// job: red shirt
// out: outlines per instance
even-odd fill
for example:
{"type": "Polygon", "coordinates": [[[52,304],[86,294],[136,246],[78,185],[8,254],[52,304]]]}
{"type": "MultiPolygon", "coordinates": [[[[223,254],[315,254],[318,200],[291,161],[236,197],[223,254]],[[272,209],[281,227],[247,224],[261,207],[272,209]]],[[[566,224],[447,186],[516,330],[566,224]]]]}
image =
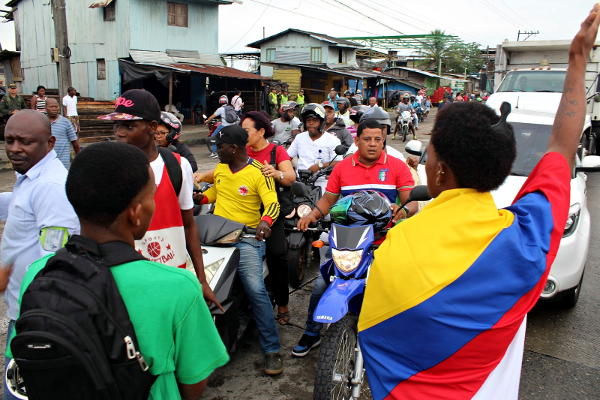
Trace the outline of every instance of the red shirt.
{"type": "MultiPolygon", "coordinates": [[[[271,152],[275,144],[269,142],[269,145],[263,149],[259,151],[253,151],[248,145],[247,150],[248,156],[258,161],[262,164],[269,163],[271,162],[271,152]]],[[[275,157],[276,164],[278,165],[282,162],[287,160],[291,160],[287,152],[283,146],[277,146],[275,157]]]]}
{"type": "Polygon", "coordinates": [[[370,166],[366,166],[359,162],[359,153],[357,152],[343,160],[335,166],[329,178],[326,191],[332,194],[337,195],[345,196],[361,190],[375,190],[385,195],[392,203],[396,202],[399,190],[404,191],[411,190],[414,186],[414,181],[407,165],[403,161],[388,155],[384,150],[376,163],[370,166]]]}

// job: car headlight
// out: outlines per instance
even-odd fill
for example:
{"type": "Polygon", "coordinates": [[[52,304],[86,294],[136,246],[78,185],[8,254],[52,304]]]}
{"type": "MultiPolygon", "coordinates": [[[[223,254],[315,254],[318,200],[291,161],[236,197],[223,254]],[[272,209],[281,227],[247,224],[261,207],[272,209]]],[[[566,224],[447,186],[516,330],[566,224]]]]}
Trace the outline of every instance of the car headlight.
{"type": "Polygon", "coordinates": [[[575,203],[570,207],[568,217],[565,226],[564,230],[563,237],[567,237],[574,233],[577,227],[581,210],[581,207],[579,203],[575,203]]]}
{"type": "Polygon", "coordinates": [[[338,269],[339,269],[345,273],[348,273],[356,269],[359,265],[363,254],[363,250],[342,250],[332,249],[332,257],[334,262],[338,269]]]}
{"type": "Polygon", "coordinates": [[[310,206],[306,204],[300,204],[302,205],[298,206],[297,211],[298,216],[301,218],[308,216],[312,210],[310,206]]]}

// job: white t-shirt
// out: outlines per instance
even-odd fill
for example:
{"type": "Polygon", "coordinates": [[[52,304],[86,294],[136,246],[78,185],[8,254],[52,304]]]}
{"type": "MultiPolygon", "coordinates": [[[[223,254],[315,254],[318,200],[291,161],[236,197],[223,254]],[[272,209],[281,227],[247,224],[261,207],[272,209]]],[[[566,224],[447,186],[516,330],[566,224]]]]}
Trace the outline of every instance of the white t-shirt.
{"type": "Polygon", "coordinates": [[[318,158],[320,157],[323,163],[331,162],[336,156],[334,149],[341,144],[340,140],[335,136],[325,131],[316,141],[311,139],[308,132],[306,131],[298,134],[288,149],[288,154],[291,158],[298,157],[298,170],[305,170],[313,165],[318,163],[318,158]]]}
{"type": "Polygon", "coordinates": [[[290,121],[282,121],[280,117],[272,121],[272,126],[274,130],[274,136],[270,140],[271,142],[276,141],[282,144],[292,137],[292,131],[299,129],[301,122],[296,116],[290,121]]]}
{"type": "Polygon", "coordinates": [[[77,96],[72,97],[68,95],[65,95],[62,100],[62,104],[67,108],[67,115],[65,116],[78,116],[77,107],[77,96]]]}
{"type": "MultiPolygon", "coordinates": [[[[182,184],[179,196],[179,204],[181,210],[187,210],[192,209],[194,205],[192,196],[193,194],[193,174],[191,166],[185,157],[181,157],[182,184]]],[[[163,158],[159,155],[155,160],[150,163],[152,169],[155,176],[155,183],[157,187],[160,184],[162,177],[164,166],[165,166],[163,158]]]]}
{"type": "Polygon", "coordinates": [[[233,97],[231,101],[231,105],[233,106],[235,111],[240,111],[244,103],[243,102],[242,97],[237,95],[233,97]]]}
{"type": "Polygon", "coordinates": [[[225,116],[225,106],[227,105],[223,105],[216,110],[214,114],[218,117],[221,117],[221,122],[223,127],[224,127],[237,124],[238,123],[237,121],[232,123],[227,122],[225,116]]]}

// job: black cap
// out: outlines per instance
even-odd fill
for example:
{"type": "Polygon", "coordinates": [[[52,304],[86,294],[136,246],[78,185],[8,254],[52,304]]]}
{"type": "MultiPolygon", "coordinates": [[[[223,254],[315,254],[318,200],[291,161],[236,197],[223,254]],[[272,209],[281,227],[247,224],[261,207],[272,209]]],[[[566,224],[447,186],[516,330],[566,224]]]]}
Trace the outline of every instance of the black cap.
{"type": "Polygon", "coordinates": [[[220,131],[216,136],[216,144],[223,144],[223,143],[236,145],[242,148],[246,146],[248,139],[248,135],[246,131],[239,125],[230,125],[220,130],[220,131]]]}
{"type": "Polygon", "coordinates": [[[150,92],[143,89],[132,89],[123,93],[115,102],[115,111],[112,113],[98,117],[98,119],[111,120],[135,120],[160,121],[161,113],[160,107],[155,97],[150,92]]]}

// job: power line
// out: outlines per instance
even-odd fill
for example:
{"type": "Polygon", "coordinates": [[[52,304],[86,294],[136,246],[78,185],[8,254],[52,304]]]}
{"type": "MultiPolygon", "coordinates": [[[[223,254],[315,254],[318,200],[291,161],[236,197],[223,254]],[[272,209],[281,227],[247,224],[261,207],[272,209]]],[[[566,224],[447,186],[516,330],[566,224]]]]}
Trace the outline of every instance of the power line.
{"type": "Polygon", "coordinates": [[[502,10],[498,8],[495,4],[488,0],[484,0],[483,4],[486,5],[488,9],[499,16],[504,17],[506,20],[508,22],[518,29],[519,27],[518,22],[516,23],[515,19],[511,16],[507,14],[502,10]]]}
{"type": "Polygon", "coordinates": [[[262,11],[261,13],[255,20],[249,29],[232,45],[225,51],[228,52],[237,45],[245,38],[256,25],[258,21],[262,18],[270,6],[272,1],[273,0],[269,0],[269,2],[262,11]]]}
{"type": "Polygon", "coordinates": [[[355,12],[356,13],[361,15],[379,24],[402,35],[404,35],[404,33],[377,20],[347,5],[339,0],[334,0],[334,1],[342,6],[347,8],[355,12]]]}
{"type": "Polygon", "coordinates": [[[505,7],[507,9],[515,16],[516,16],[519,21],[517,22],[524,24],[525,26],[529,24],[530,22],[525,19],[516,11],[504,0],[501,0],[502,3],[505,7]]]}
{"type": "MultiPolygon", "coordinates": [[[[318,21],[322,22],[339,27],[348,28],[348,26],[333,22],[332,21],[301,13],[297,11],[291,10],[273,5],[269,7],[282,11],[293,14],[297,16],[301,16],[318,21]]],[[[356,28],[352,28],[359,32],[367,33],[373,35],[378,35],[380,34],[356,28]]],[[[268,4],[258,0],[248,0],[259,4],[266,5],[268,4]]]]}

